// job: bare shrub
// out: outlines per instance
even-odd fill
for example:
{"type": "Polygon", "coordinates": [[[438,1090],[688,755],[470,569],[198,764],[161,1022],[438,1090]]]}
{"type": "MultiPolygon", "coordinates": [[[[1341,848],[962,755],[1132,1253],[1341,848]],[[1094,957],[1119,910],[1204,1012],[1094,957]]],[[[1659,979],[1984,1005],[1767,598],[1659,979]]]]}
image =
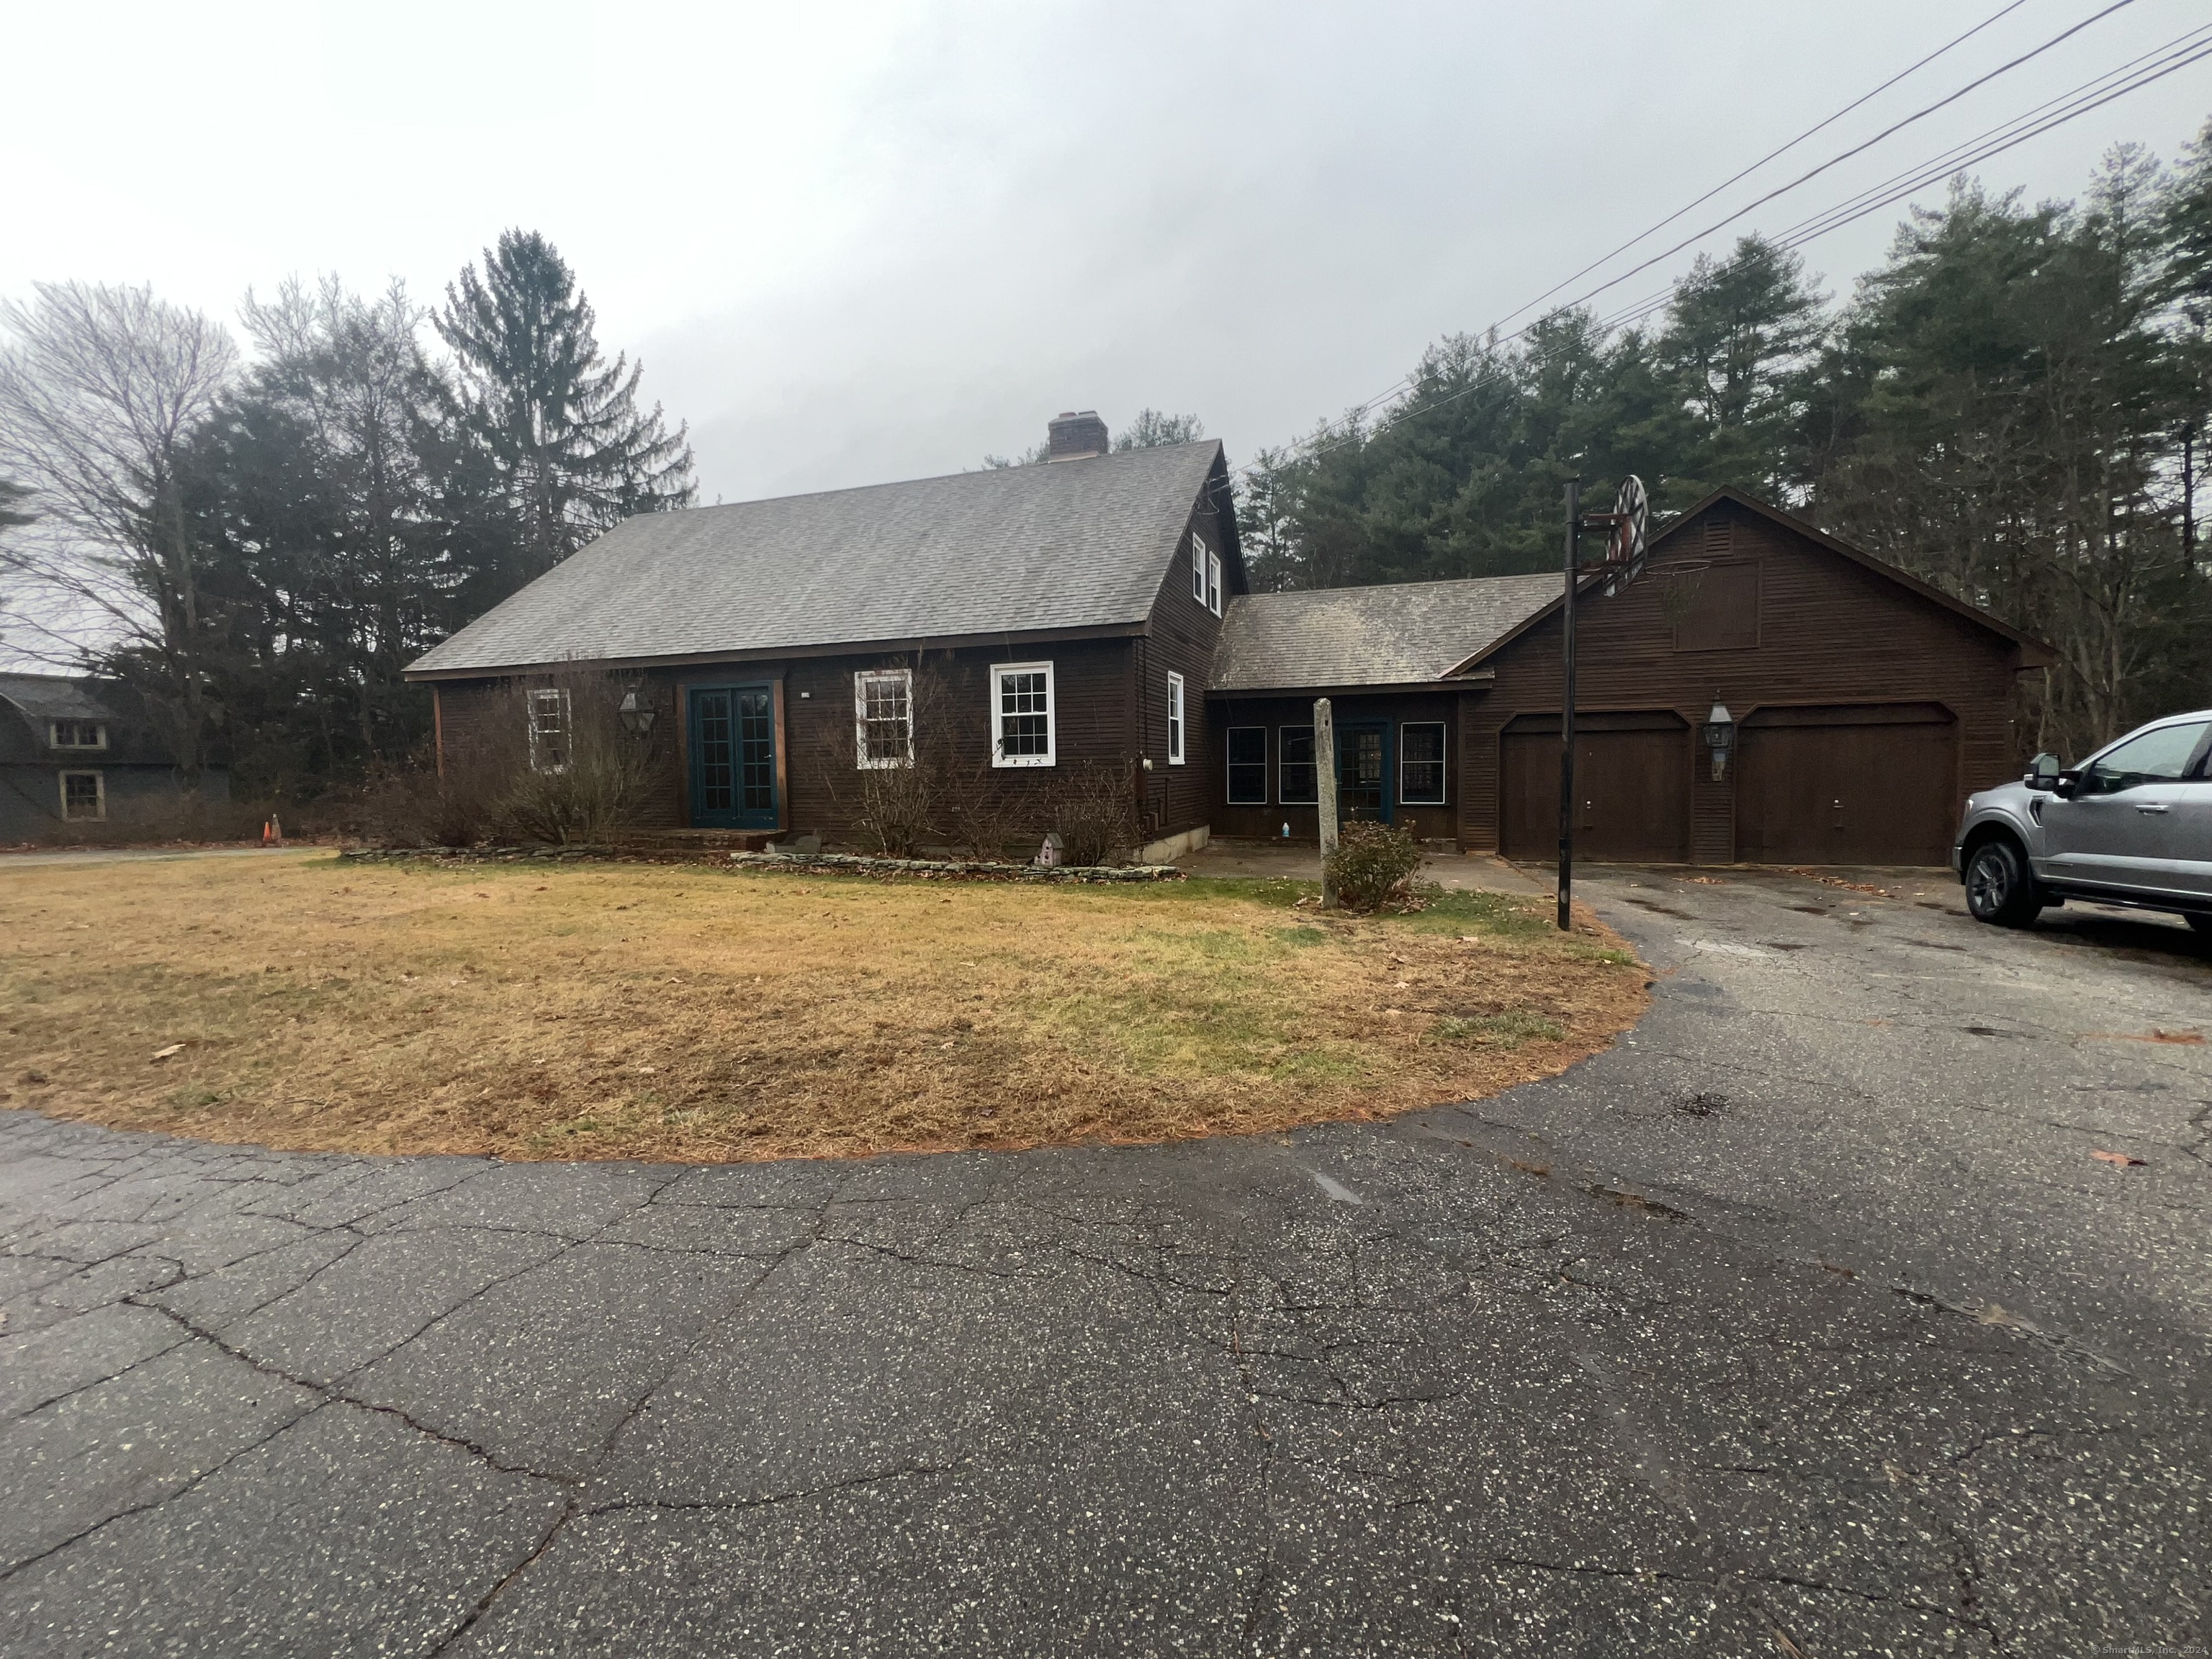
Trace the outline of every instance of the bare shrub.
{"type": "Polygon", "coordinates": [[[487,785],[489,827],[502,841],[570,845],[601,844],[633,828],[661,781],[660,750],[665,738],[659,726],[646,738],[624,728],[618,712],[625,683],[622,675],[570,668],[510,687],[495,728],[501,733],[489,750],[469,757],[487,785]]]}
{"type": "Polygon", "coordinates": [[[495,827],[494,798],[506,779],[489,777],[476,767],[455,768],[442,777],[432,764],[380,766],[370,771],[352,805],[349,827],[362,838],[376,846],[468,848],[490,839],[495,827]]]}
{"type": "Polygon", "coordinates": [[[265,802],[238,801],[179,791],[177,794],[111,801],[105,818],[58,820],[33,833],[29,839],[38,845],[100,847],[252,841],[258,838],[263,824],[276,809],[265,802]]]}
{"type": "MultiPolygon", "coordinates": [[[[862,763],[860,710],[848,719],[840,714],[832,740],[817,757],[821,787],[868,851],[884,857],[909,858],[935,836],[945,781],[943,720],[948,701],[941,678],[916,659],[887,658],[871,672],[908,674],[904,708],[908,756],[875,756],[870,764],[862,763]]],[[[878,731],[876,740],[896,747],[895,726],[878,731]]]]}
{"type": "Polygon", "coordinates": [[[1136,811],[1135,764],[1095,763],[1060,768],[1049,787],[1048,803],[1052,826],[1061,838],[1063,860],[1071,866],[1097,866],[1125,863],[1141,840],[1136,811]]]}
{"type": "Polygon", "coordinates": [[[1413,878],[1422,866],[1422,850],[1403,830],[1379,823],[1355,821],[1342,825],[1337,847],[1328,854],[1327,872],[1335,888],[1340,902],[1350,909],[1368,910],[1378,909],[1402,893],[1410,893],[1413,878]]]}

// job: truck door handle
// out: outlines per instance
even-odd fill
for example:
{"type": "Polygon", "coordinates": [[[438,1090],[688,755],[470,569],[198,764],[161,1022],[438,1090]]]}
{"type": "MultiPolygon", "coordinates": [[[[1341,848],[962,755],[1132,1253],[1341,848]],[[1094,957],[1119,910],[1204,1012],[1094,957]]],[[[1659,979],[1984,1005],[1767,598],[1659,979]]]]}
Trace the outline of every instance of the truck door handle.
{"type": "Polygon", "coordinates": [[[2167,805],[2153,803],[2137,804],[2136,810],[2140,813],[2162,815],[2167,813],[2169,810],[2167,805]]]}

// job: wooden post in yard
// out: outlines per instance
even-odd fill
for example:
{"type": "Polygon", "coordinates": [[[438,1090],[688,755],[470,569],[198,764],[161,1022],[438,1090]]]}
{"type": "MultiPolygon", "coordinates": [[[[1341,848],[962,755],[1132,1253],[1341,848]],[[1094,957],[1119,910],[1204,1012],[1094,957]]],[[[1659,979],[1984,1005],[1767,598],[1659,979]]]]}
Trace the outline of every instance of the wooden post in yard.
{"type": "Polygon", "coordinates": [[[1336,908],[1337,895],[1329,861],[1339,843],[1338,782],[1331,701],[1326,697],[1316,700],[1314,706],[1314,749],[1316,775],[1323,908],[1336,908]]]}

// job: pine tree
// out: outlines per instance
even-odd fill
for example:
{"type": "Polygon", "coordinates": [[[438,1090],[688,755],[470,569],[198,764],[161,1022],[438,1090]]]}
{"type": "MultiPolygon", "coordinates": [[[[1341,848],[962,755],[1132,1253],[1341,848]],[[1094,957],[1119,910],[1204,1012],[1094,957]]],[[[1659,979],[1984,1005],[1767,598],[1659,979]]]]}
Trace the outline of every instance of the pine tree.
{"type": "Polygon", "coordinates": [[[622,356],[607,364],[595,340],[593,311],[555,247],[539,234],[510,230],[484,253],[483,276],[470,264],[447,290],[447,307],[433,317],[437,331],[455,356],[456,379],[451,415],[459,445],[452,467],[496,489],[514,524],[513,539],[490,585],[507,592],[543,574],[596,535],[635,513],[686,507],[696,499],[693,462],[684,425],[669,433],[659,405],[641,413],[635,398],[643,368],[622,356]]]}

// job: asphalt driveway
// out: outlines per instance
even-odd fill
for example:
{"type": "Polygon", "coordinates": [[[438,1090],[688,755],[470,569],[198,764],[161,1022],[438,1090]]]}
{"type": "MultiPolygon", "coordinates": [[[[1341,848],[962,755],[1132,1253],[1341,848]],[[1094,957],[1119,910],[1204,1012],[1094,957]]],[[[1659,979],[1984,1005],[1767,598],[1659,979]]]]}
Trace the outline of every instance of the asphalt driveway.
{"type": "Polygon", "coordinates": [[[0,1112],[0,1652],[55,1654],[2087,1653],[2205,1644],[2211,1188],[2212,951],[2160,922],[2071,916],[2033,936],[1976,928],[1933,879],[1875,894],[1784,876],[1607,871],[1583,889],[1658,970],[1655,1008],[1629,1042],[1553,1082],[1392,1123],[1172,1146],[698,1169],[287,1156],[118,1134],[0,1112]]]}

